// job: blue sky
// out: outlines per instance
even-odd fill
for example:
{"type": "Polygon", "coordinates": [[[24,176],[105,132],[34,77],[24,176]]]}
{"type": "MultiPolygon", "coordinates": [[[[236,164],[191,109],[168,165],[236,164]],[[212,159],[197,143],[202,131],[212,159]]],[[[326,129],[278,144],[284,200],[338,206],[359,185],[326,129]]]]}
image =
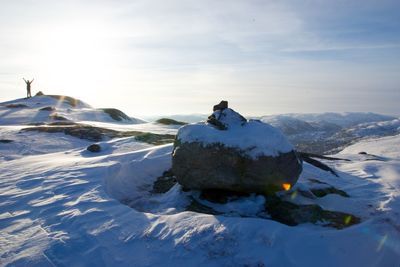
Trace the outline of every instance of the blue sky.
{"type": "Polygon", "coordinates": [[[228,99],[233,107],[244,114],[253,115],[294,112],[367,111],[399,115],[400,85],[400,1],[168,1],[89,0],[83,1],[19,0],[21,1],[0,1],[0,101],[25,96],[23,78],[36,78],[32,89],[54,94],[64,94],[80,98],[96,107],[117,107],[134,116],[187,113],[208,113],[212,105],[222,99],[228,99]]]}

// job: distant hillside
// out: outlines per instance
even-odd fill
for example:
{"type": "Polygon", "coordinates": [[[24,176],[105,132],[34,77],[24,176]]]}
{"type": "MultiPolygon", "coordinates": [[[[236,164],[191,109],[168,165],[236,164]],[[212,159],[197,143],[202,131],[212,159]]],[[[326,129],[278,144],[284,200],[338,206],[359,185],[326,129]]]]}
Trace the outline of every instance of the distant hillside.
{"type": "Polygon", "coordinates": [[[192,123],[206,120],[209,115],[205,114],[181,114],[179,115],[168,115],[150,116],[146,116],[145,119],[147,119],[149,121],[156,121],[163,118],[167,118],[166,117],[174,120],[183,122],[192,123]]]}
{"type": "Polygon", "coordinates": [[[186,122],[178,121],[173,119],[167,118],[161,118],[156,121],[156,123],[167,125],[184,125],[188,124],[186,122]]]}
{"type": "Polygon", "coordinates": [[[400,133],[400,126],[399,119],[395,117],[373,113],[323,113],[321,114],[289,114],[264,116],[260,118],[264,122],[269,123],[275,127],[279,128],[299,150],[309,152],[322,154],[338,152],[344,147],[361,139],[371,137],[395,135],[400,133]]]}

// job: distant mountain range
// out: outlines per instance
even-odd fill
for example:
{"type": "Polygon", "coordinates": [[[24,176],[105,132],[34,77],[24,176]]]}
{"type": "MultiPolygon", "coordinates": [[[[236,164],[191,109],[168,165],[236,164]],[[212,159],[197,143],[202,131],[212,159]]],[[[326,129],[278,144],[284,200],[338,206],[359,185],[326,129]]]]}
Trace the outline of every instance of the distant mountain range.
{"type": "MultiPolygon", "coordinates": [[[[257,119],[270,124],[281,130],[296,147],[299,151],[322,154],[336,153],[345,147],[362,139],[400,134],[400,118],[392,116],[370,113],[316,113],[312,114],[282,114],[248,118],[257,119]]],[[[208,114],[189,114],[145,117],[149,121],[154,121],[150,123],[137,118],[130,117],[118,109],[110,108],[94,108],[82,101],[68,96],[50,95],[42,95],[27,99],[18,99],[0,103],[0,125],[28,124],[35,125],[57,121],[68,122],[88,121],[106,123],[117,123],[123,125],[130,125],[130,131],[134,124],[136,129],[159,132],[160,122],[173,122],[164,118],[169,118],[181,122],[190,123],[207,120],[208,114]],[[165,119],[157,121],[160,117],[165,119]]],[[[180,125],[168,126],[169,134],[174,134],[180,125]]]]}
{"type": "Polygon", "coordinates": [[[400,119],[395,117],[373,113],[323,113],[319,114],[290,114],[265,116],[258,118],[262,121],[270,124],[280,129],[299,150],[313,153],[326,154],[338,152],[346,146],[364,138],[386,136],[400,134],[400,119]]]}
{"type": "MultiPolygon", "coordinates": [[[[400,134],[400,119],[394,116],[383,115],[374,113],[349,112],[343,113],[335,113],[287,114],[271,115],[251,118],[258,119],[280,129],[299,150],[312,153],[324,154],[335,153],[347,146],[361,139],[372,137],[386,136],[400,134]]],[[[191,123],[206,120],[208,115],[204,114],[188,114],[186,115],[176,115],[164,116],[176,120],[191,123]]],[[[163,117],[146,118],[152,120],[163,117]]]]}

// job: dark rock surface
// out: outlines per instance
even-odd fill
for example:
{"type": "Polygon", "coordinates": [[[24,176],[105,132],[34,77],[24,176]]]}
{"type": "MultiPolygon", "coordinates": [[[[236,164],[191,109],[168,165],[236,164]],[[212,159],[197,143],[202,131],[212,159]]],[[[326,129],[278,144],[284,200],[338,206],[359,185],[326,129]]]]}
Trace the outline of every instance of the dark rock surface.
{"type": "Polygon", "coordinates": [[[88,151],[92,152],[97,153],[101,151],[101,146],[98,144],[91,144],[93,145],[89,145],[87,148],[88,151]]]}
{"type": "Polygon", "coordinates": [[[106,113],[113,119],[117,121],[121,121],[125,120],[129,121],[133,120],[131,118],[121,111],[117,109],[113,108],[101,108],[100,110],[104,111],[106,113]]]}
{"type": "Polygon", "coordinates": [[[361,220],[355,216],[347,213],[335,211],[324,210],[320,206],[312,204],[313,205],[298,205],[288,201],[285,201],[277,197],[268,197],[265,204],[266,210],[273,220],[292,226],[304,223],[323,224],[321,225],[341,229],[342,229],[352,225],[360,223],[361,220]]]}
{"type": "Polygon", "coordinates": [[[136,140],[152,144],[158,145],[162,144],[171,143],[174,141],[174,135],[149,133],[137,131],[118,131],[105,128],[98,127],[66,121],[62,121],[58,122],[53,122],[45,125],[37,126],[30,127],[21,129],[21,131],[34,131],[50,133],[62,133],[73,136],[78,138],[87,140],[97,142],[107,139],[125,137],[135,136],[136,140]]]}
{"type": "MultiPolygon", "coordinates": [[[[318,184],[319,188],[310,188],[310,191],[295,190],[273,195],[264,195],[265,201],[264,209],[257,213],[254,217],[262,219],[270,219],[290,226],[294,226],[305,223],[310,223],[326,227],[330,227],[338,229],[343,229],[361,222],[360,218],[351,214],[330,210],[326,210],[316,204],[299,205],[290,201],[295,198],[297,193],[312,200],[330,194],[337,194],[346,197],[350,197],[347,193],[328,184],[312,178],[312,183],[318,184]],[[321,184],[327,187],[320,188],[321,184]]],[[[200,213],[227,216],[242,216],[229,213],[225,213],[214,209],[214,203],[220,206],[242,199],[252,196],[247,193],[240,193],[231,191],[214,189],[204,189],[206,190],[188,192],[189,204],[185,210],[200,213]]],[[[177,182],[171,169],[164,172],[162,176],[158,177],[154,183],[151,193],[159,194],[168,192],[177,182]]]]}
{"type": "Polygon", "coordinates": [[[309,190],[317,197],[323,197],[329,194],[336,194],[345,197],[349,197],[349,195],[344,191],[331,186],[330,187],[320,188],[314,188],[309,190]]]}
{"type": "Polygon", "coordinates": [[[188,124],[186,122],[178,121],[173,119],[167,118],[161,118],[156,121],[156,123],[167,125],[184,125],[188,124]]]}
{"type": "Polygon", "coordinates": [[[206,123],[202,122],[183,126],[178,132],[174,146],[172,165],[172,170],[178,181],[184,188],[198,190],[215,189],[246,193],[270,194],[279,191],[286,190],[295,184],[302,170],[302,162],[293,148],[279,130],[261,122],[252,120],[248,121],[242,115],[227,107],[227,102],[223,101],[214,107],[215,112],[211,115],[206,123]],[[257,151],[256,156],[246,151],[257,151]]]}
{"type": "Polygon", "coordinates": [[[15,141],[8,139],[0,139],[0,143],[10,143],[15,141]]]}
{"type": "Polygon", "coordinates": [[[56,114],[52,114],[49,116],[52,120],[63,121],[69,121],[68,119],[55,113],[56,114]]]}
{"type": "Polygon", "coordinates": [[[199,143],[186,143],[174,151],[173,160],[173,171],[176,176],[179,183],[186,188],[199,190],[208,189],[219,189],[240,192],[268,194],[278,191],[284,190],[283,183],[287,183],[292,186],[297,180],[302,170],[302,166],[297,157],[296,152],[292,151],[288,153],[284,153],[276,157],[261,156],[255,160],[241,155],[236,149],[225,147],[221,145],[209,146],[205,147],[199,143]]]}
{"type": "MultiPolygon", "coordinates": [[[[330,210],[326,210],[315,204],[301,205],[285,200],[285,196],[269,195],[271,196],[265,196],[265,210],[255,217],[260,218],[269,219],[291,226],[307,223],[311,223],[325,227],[330,227],[338,229],[343,229],[351,226],[360,223],[361,219],[353,215],[348,213],[330,210]],[[268,215],[266,217],[264,213],[268,215]]],[[[230,202],[246,196],[242,194],[236,194],[235,192],[223,191],[212,191],[206,190],[201,192],[200,198],[219,205],[226,204],[230,202]]],[[[222,212],[216,211],[210,204],[210,206],[197,199],[192,196],[192,200],[185,210],[201,213],[216,215],[226,215],[222,212]]]]}
{"type": "Polygon", "coordinates": [[[48,106],[46,107],[41,108],[38,110],[43,111],[55,111],[55,108],[50,106],[48,106]]]}
{"type": "Polygon", "coordinates": [[[168,170],[164,172],[163,175],[157,178],[153,185],[153,191],[152,189],[151,193],[156,193],[160,194],[161,193],[165,193],[169,191],[177,182],[171,170],[168,170]]]}
{"type": "Polygon", "coordinates": [[[7,108],[28,108],[28,106],[23,104],[8,104],[4,106],[7,108]]]}
{"type": "Polygon", "coordinates": [[[228,101],[226,101],[222,100],[219,104],[215,105],[214,104],[213,111],[222,110],[228,108],[228,101]]]}

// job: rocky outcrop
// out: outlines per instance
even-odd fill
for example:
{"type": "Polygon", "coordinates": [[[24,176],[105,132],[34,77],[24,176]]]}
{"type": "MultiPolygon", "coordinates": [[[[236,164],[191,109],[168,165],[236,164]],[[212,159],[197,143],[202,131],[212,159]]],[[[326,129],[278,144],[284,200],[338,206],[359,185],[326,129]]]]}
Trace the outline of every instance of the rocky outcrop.
{"type": "Polygon", "coordinates": [[[221,144],[210,145],[205,147],[199,142],[181,144],[175,149],[173,159],[173,171],[177,178],[178,182],[186,188],[193,189],[218,189],[229,190],[239,192],[245,192],[267,194],[287,189],[295,184],[302,169],[301,164],[297,157],[295,151],[280,154],[279,156],[260,156],[256,160],[244,155],[237,149],[225,147],[221,144]]]}
{"type": "Polygon", "coordinates": [[[101,146],[98,144],[92,144],[88,146],[87,149],[89,151],[95,153],[97,153],[101,151],[101,146]]]}
{"type": "Polygon", "coordinates": [[[106,128],[97,127],[89,125],[71,122],[72,121],[60,121],[38,126],[29,127],[21,129],[21,131],[34,131],[50,133],[62,133],[82,139],[97,142],[113,138],[117,138],[134,136],[137,141],[145,142],[150,144],[159,145],[173,142],[175,136],[168,134],[158,134],[145,132],[135,131],[118,131],[106,128]]]}
{"type": "Polygon", "coordinates": [[[223,110],[227,108],[228,108],[228,101],[224,101],[224,100],[219,103],[220,104],[214,105],[213,110],[214,112],[218,110],[223,110]]]}
{"type": "Polygon", "coordinates": [[[173,119],[167,118],[161,118],[156,121],[156,123],[166,125],[184,125],[188,124],[186,122],[178,121],[173,119]]]}
{"type": "Polygon", "coordinates": [[[100,110],[104,111],[106,113],[113,119],[117,121],[121,121],[125,120],[128,121],[132,121],[132,119],[124,113],[121,111],[117,109],[113,108],[101,108],[100,110]]]}
{"type": "Polygon", "coordinates": [[[209,117],[208,121],[195,124],[191,124],[181,127],[177,135],[173,153],[173,161],[172,170],[177,180],[184,188],[200,190],[209,189],[216,189],[240,192],[268,194],[283,190],[287,190],[295,184],[302,170],[302,163],[293,148],[280,131],[269,125],[255,120],[248,120],[238,113],[227,107],[227,102],[222,109],[218,109],[209,117]]]}

